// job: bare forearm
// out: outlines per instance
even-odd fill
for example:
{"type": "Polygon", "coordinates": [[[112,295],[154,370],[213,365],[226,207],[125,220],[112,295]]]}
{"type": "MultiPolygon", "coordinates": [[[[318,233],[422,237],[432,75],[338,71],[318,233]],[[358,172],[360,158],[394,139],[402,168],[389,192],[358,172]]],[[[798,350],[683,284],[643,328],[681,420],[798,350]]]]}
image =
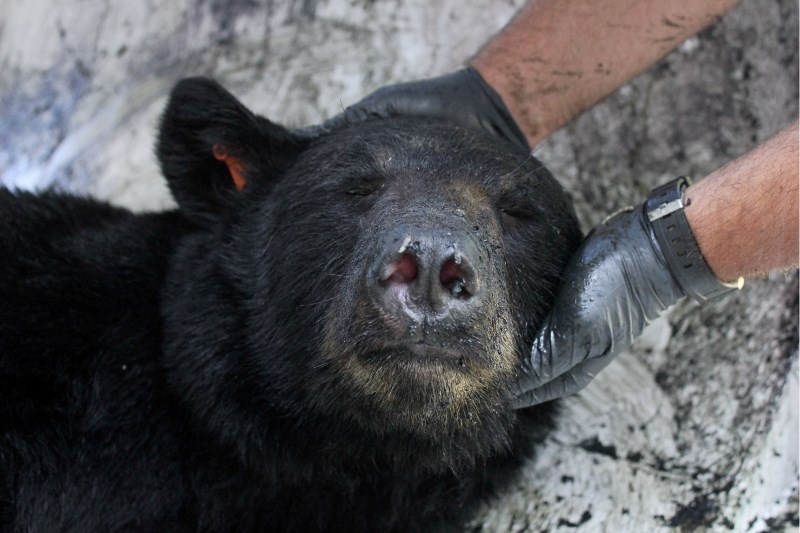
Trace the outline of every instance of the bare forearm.
{"type": "Polygon", "coordinates": [[[798,265],[798,124],[794,123],[757,148],[719,169],[686,190],[685,198],[687,218],[704,256],[717,277],[726,281],[762,274],[772,270],[790,268],[798,265]]]}
{"type": "Polygon", "coordinates": [[[680,1],[676,0],[609,0],[599,3],[592,0],[532,0],[501,33],[481,50],[471,63],[500,95],[532,146],[627,82],[688,38],[710,24],[741,0],[680,1]]]}

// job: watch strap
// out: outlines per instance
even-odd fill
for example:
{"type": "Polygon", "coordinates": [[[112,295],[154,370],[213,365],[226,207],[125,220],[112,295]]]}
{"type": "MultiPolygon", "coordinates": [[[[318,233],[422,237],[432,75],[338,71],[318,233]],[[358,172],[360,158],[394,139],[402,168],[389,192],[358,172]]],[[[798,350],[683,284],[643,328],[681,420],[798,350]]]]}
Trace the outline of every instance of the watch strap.
{"type": "Polygon", "coordinates": [[[692,232],[684,212],[683,191],[692,183],[688,177],[683,176],[652,190],[645,205],[645,213],[652,227],[655,238],[674,278],[685,294],[700,302],[715,298],[741,287],[742,277],[734,284],[724,283],[717,278],[706,261],[692,232]]]}

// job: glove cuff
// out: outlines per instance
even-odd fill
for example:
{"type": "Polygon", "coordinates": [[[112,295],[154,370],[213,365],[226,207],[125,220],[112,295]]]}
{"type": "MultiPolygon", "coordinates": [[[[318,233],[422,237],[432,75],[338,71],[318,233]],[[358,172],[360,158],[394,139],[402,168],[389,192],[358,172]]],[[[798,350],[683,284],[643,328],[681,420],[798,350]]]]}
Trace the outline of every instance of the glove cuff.
{"type": "Polygon", "coordinates": [[[479,72],[471,66],[467,66],[462,70],[482,92],[494,110],[496,117],[501,123],[497,125],[500,134],[529,151],[530,147],[524,134],[516,123],[501,97],[483,78],[479,72]]]}
{"type": "Polygon", "coordinates": [[[673,277],[686,295],[699,302],[716,298],[743,286],[742,278],[733,283],[722,282],[715,275],[706,261],[692,232],[684,212],[683,192],[690,184],[689,177],[680,177],[668,183],[652,190],[645,205],[645,214],[653,230],[653,234],[673,277]]]}

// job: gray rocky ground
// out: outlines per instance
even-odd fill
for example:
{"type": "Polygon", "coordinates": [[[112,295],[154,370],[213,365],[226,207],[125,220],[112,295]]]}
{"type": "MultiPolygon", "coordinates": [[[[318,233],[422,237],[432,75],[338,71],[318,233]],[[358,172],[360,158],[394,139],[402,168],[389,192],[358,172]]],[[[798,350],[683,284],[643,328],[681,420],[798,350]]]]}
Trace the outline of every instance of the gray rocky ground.
{"type": "MultiPolygon", "coordinates": [[[[443,73],[456,67],[511,17],[521,0],[451,0],[367,1],[148,0],[144,2],[0,0],[0,179],[3,185],[26,189],[50,186],[91,194],[140,211],[172,206],[152,154],[155,126],[170,86],[182,76],[201,74],[215,76],[256,111],[293,126],[313,124],[382,84],[443,73]]],[[[631,352],[625,353],[581,394],[566,400],[562,423],[514,486],[485,505],[474,529],[488,531],[796,531],[798,518],[798,278],[795,272],[749,282],[741,292],[704,306],[683,302],[653,324],[631,352]]],[[[618,208],[641,201],[651,187],[681,173],[700,177],[758,144],[798,116],[798,9],[796,1],[748,0],[730,14],[538,147],[535,152],[573,195],[581,221],[587,229],[618,208]]]]}

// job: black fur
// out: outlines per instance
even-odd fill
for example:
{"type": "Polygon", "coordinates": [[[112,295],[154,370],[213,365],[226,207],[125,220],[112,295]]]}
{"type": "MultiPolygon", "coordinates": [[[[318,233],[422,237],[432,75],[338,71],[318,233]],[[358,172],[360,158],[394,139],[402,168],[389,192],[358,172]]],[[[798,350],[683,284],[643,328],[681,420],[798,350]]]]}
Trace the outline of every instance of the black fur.
{"type": "Polygon", "coordinates": [[[537,160],[483,134],[450,125],[408,120],[385,120],[358,124],[316,139],[302,137],[249,112],[213,81],[193,79],[178,84],[162,120],[158,156],[180,210],[140,216],[91,200],[52,194],[0,193],[0,522],[4,531],[127,531],[428,530],[464,523],[471,503],[503,482],[551,425],[552,405],[519,414],[507,408],[517,362],[551,301],[562,266],[581,238],[567,197],[537,160]],[[429,365],[396,348],[405,331],[365,298],[366,269],[380,244],[396,225],[409,220],[468,232],[486,255],[488,305],[468,323],[430,334],[462,357],[429,365]],[[237,192],[225,164],[212,156],[213,146],[222,144],[244,167],[248,185],[237,192]]]}

